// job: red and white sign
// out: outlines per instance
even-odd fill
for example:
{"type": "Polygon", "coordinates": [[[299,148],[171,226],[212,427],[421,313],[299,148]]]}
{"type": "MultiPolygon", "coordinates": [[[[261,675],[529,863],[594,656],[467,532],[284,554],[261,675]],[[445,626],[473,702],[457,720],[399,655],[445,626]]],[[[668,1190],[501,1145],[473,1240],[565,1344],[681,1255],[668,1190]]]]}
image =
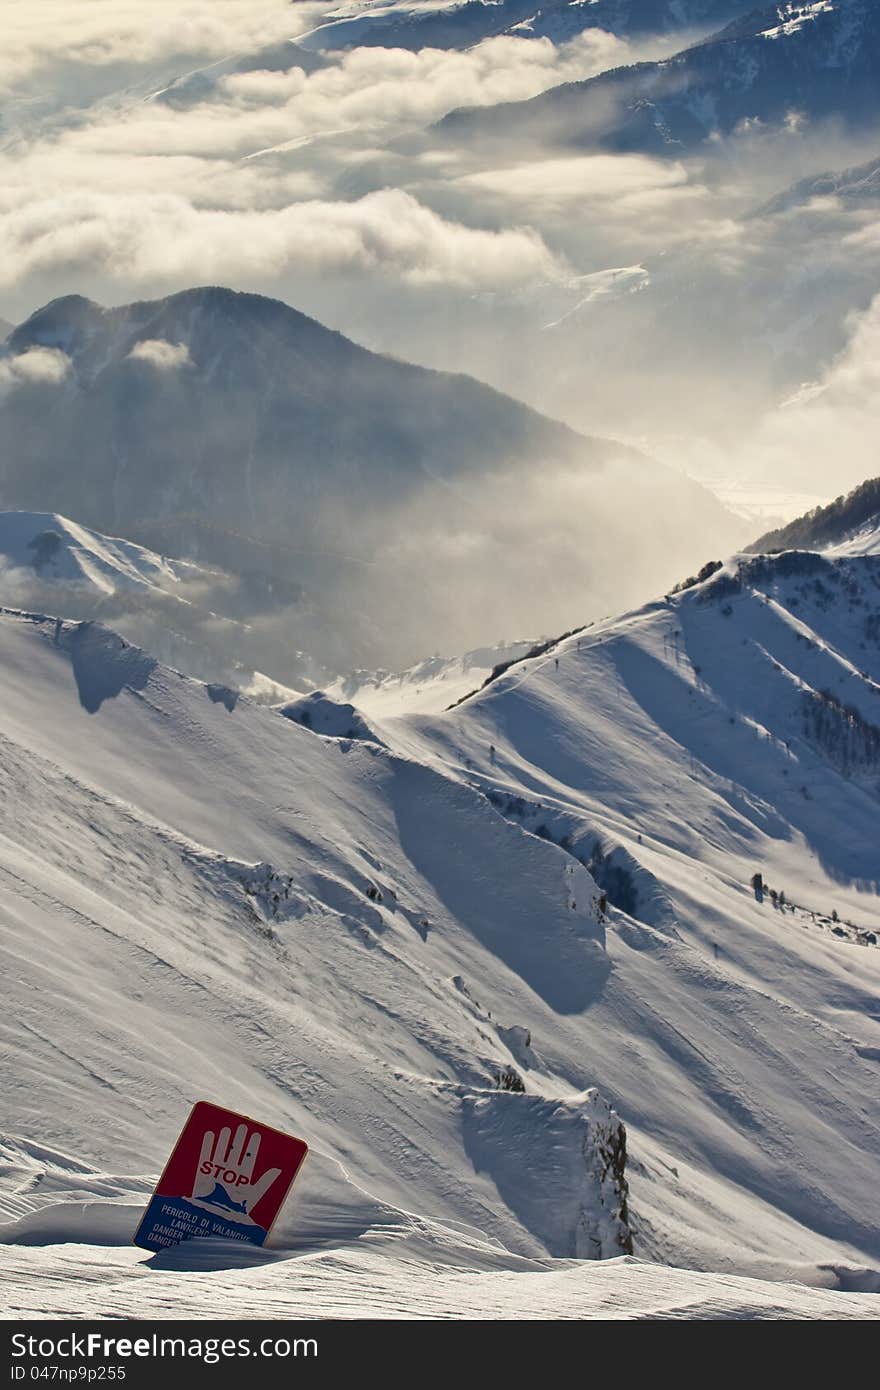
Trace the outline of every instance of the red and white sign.
{"type": "Polygon", "coordinates": [[[307,1143],[239,1114],[200,1100],[195,1105],[169,1159],[134,1238],[134,1243],[150,1250],[161,1250],[191,1238],[208,1237],[263,1244],[307,1153],[307,1143]]]}

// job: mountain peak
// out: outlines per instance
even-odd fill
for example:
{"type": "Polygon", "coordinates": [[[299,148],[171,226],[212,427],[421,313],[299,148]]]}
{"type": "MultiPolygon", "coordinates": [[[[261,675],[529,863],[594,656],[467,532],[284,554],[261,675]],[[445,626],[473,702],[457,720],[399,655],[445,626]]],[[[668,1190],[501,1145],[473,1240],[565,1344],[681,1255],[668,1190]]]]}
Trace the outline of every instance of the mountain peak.
{"type": "Polygon", "coordinates": [[[69,318],[78,316],[83,317],[105,312],[103,306],[84,296],[74,293],[54,298],[41,308],[33,312],[25,322],[30,323],[46,317],[63,316],[69,318]]]}
{"type": "Polygon", "coordinates": [[[170,334],[179,342],[192,331],[196,323],[220,319],[244,325],[272,328],[286,327],[298,334],[319,335],[328,342],[344,343],[342,336],[280,300],[256,293],[236,290],[217,284],[184,289],[161,298],[108,308],[76,293],[54,299],[33,313],[11,334],[9,347],[16,352],[37,345],[62,347],[74,356],[93,339],[95,334],[124,339],[125,335],[161,337],[170,334]]]}
{"type": "Polygon", "coordinates": [[[710,495],[623,445],[585,436],[468,377],[429,370],[370,352],[274,299],[207,285],[160,299],[105,310],[78,299],[58,301],[17,331],[17,347],[51,342],[73,359],[65,392],[47,385],[36,409],[32,394],[10,392],[0,403],[0,480],[7,506],[60,512],[105,535],[121,534],[151,550],[304,587],[334,616],[317,627],[301,645],[335,666],[341,625],[349,632],[347,664],[408,666],[423,655],[422,619],[411,611],[406,592],[429,581],[438,591],[436,642],[448,647],[475,648],[494,628],[485,606],[462,621],[459,594],[491,583],[499,611],[508,612],[512,583],[529,610],[517,620],[530,627],[532,607],[545,591],[558,595],[564,627],[575,614],[577,584],[560,585],[551,547],[541,547],[526,561],[507,531],[508,498],[515,489],[576,465],[579,474],[604,479],[592,492],[574,564],[602,574],[599,557],[627,550],[638,520],[614,500],[636,478],[641,496],[673,503],[674,523],[646,548],[640,540],[641,592],[667,580],[668,547],[680,541],[688,558],[693,555],[696,514],[721,548],[741,539],[737,524],[710,495]],[[412,541],[413,523],[426,535],[474,527],[474,498],[480,499],[482,524],[489,539],[456,562],[456,587],[412,541]],[[388,558],[394,527],[405,542],[405,560],[388,558]],[[389,615],[386,573],[399,591],[397,611],[389,615]],[[479,479],[496,479],[485,502],[479,479]]]}
{"type": "Polygon", "coordinates": [[[71,354],[92,334],[107,311],[98,303],[78,294],[69,294],[54,299],[33,313],[10,333],[6,345],[11,354],[19,353],[36,346],[57,348],[71,354]]]}
{"type": "Polygon", "coordinates": [[[317,322],[281,300],[254,292],[237,290],[221,285],[205,285],[188,288],[173,293],[159,300],[145,301],[131,307],[149,309],[155,311],[161,308],[183,310],[195,308],[204,311],[219,311],[260,317],[267,321],[290,318],[322,327],[317,322]]]}

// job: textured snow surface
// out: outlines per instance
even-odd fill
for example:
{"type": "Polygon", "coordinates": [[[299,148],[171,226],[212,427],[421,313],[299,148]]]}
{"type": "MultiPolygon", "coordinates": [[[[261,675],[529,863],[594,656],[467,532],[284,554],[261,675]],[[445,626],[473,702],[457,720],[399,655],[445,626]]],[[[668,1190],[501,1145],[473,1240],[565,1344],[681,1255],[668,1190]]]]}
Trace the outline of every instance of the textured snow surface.
{"type": "Polygon", "coordinates": [[[856,533],[835,545],[828,548],[827,553],[831,556],[854,556],[868,554],[873,556],[880,555],[880,526],[875,522],[859,529],[856,533]]]}
{"type": "Polygon", "coordinates": [[[4,1282],[10,1315],[18,1318],[65,1317],[211,1318],[228,1316],[260,1318],[555,1319],[859,1319],[880,1317],[880,1296],[835,1293],[799,1286],[671,1269],[626,1257],[604,1262],[550,1262],[524,1269],[499,1260],[494,1269],[474,1270],[444,1263],[451,1252],[415,1255],[393,1247],[386,1251],[365,1247],[273,1260],[271,1254],[233,1266],[225,1249],[139,1260],[134,1252],[70,1246],[45,1252],[19,1248],[12,1252],[4,1282]]]}
{"type": "Polygon", "coordinates": [[[119,589],[156,588],[166,594],[182,580],[199,577],[198,566],[182,561],[169,559],[125,540],[104,536],[55,513],[0,512],[0,563],[5,568],[4,589],[7,594],[14,579],[8,571],[20,571],[26,581],[61,582],[83,586],[104,595],[115,594],[119,589]]]}
{"type": "Polygon", "coordinates": [[[147,1179],[107,1176],[40,1146],[6,1144],[0,1150],[4,1189],[17,1179],[32,1195],[0,1195],[0,1210],[25,1212],[0,1229],[3,1315],[20,1319],[51,1317],[213,1318],[217,1317],[270,1318],[669,1319],[875,1318],[880,1314],[880,1298],[870,1293],[831,1291],[838,1278],[829,1268],[825,1288],[671,1268],[625,1256],[600,1261],[516,1256],[484,1237],[382,1205],[351,1184],[339,1166],[313,1154],[308,1159],[307,1177],[268,1249],[255,1249],[202,1239],[149,1257],[129,1244],[150,1185],[147,1179]]]}
{"type": "Polygon", "coordinates": [[[878,1132],[878,902],[878,559],[792,555],[739,558],[677,595],[575,634],[508,670],[447,714],[369,715],[355,738],[319,731],[176,673],[99,627],[5,613],[0,618],[0,910],[5,996],[0,1032],[6,1075],[0,1197],[7,1220],[0,1249],[5,1305],[12,1313],[211,1314],[235,1292],[250,1315],[381,1311],[386,1316],[876,1316],[878,1132]],[[305,1136],[313,1152],[265,1255],[239,1255],[205,1245],[151,1259],[123,1247],[191,1102],[203,1096],[305,1136]],[[576,1261],[614,1214],[594,1169],[591,1116],[610,1103],[626,1124],[634,1260],[576,1261]],[[524,1093],[498,1091],[498,1075],[514,1069],[524,1093]]]}

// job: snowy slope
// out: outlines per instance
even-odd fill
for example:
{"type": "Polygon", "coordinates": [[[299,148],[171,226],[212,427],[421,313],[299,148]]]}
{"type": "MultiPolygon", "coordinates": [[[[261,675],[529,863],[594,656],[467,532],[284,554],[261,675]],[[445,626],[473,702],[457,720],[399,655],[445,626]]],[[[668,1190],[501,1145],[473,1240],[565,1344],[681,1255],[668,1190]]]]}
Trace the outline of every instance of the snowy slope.
{"type": "Polygon", "coordinates": [[[475,649],[458,658],[429,657],[405,671],[396,673],[356,671],[335,681],[327,687],[327,695],[339,704],[351,703],[369,715],[384,717],[408,713],[439,713],[480,686],[496,666],[523,658],[535,644],[528,640],[475,649]]]}
{"type": "MultiPolygon", "coordinates": [[[[299,691],[284,686],[277,672],[266,674],[247,666],[242,658],[256,644],[246,625],[207,607],[210,602],[220,605],[241,579],[215,569],[166,557],[123,539],[108,537],[56,513],[0,512],[0,605],[41,610],[80,620],[98,617],[119,633],[185,673],[218,683],[224,681],[245,692],[276,703],[297,699],[299,691]]],[[[476,649],[458,658],[430,657],[402,673],[359,671],[324,682],[330,700],[339,706],[352,701],[367,713],[439,712],[483,682],[497,664],[523,657],[535,643],[524,641],[476,649]]],[[[299,652],[301,690],[310,690],[316,677],[329,675],[299,652]]],[[[297,654],[288,648],[276,652],[286,677],[297,654]]]]}
{"type": "Polygon", "coordinates": [[[30,579],[75,584],[108,596],[121,589],[159,588],[164,592],[201,574],[197,566],[167,558],[121,539],[105,537],[55,513],[0,512],[0,553],[7,568],[21,571],[30,579]]]}
{"type": "Polygon", "coordinates": [[[0,622],[0,900],[7,999],[1,1026],[8,1069],[2,1270],[29,1311],[94,1309],[208,1313],[224,1288],[243,1287],[252,1316],[292,1307],[460,1315],[477,1286],[483,1312],[621,1316],[653,1309],[669,1314],[875,1316],[877,1175],[878,937],[876,822],[879,747],[870,730],[880,668],[876,638],[877,560],[741,559],[667,600],[585,631],[510,669],[447,714],[363,719],[354,738],[323,735],[221,689],[186,680],[100,629],[6,614],[0,622]],[[305,1135],[314,1153],[278,1237],[279,1262],[180,1251],[149,1262],[122,1250],[146,1190],[193,1098],[213,1098],[305,1135]],[[590,1172],[591,1136],[613,1124],[609,1102],[627,1124],[633,1263],[614,1261],[598,1275],[568,1261],[598,1248],[615,1203],[590,1172]],[[291,1306],[288,1260],[309,1259],[313,1281],[291,1306]],[[730,1275],[800,1281],[814,1291],[731,1281],[730,1275]],[[719,1272],[717,1279],[655,1268],[644,1260],[719,1272]],[[496,1089],[509,1067],[524,1080],[523,1095],[496,1089]],[[760,903],[749,881],[759,870],[768,888],[760,903]],[[771,887],[796,906],[772,906],[771,887]],[[431,1266],[445,1271],[428,1293],[431,1266]]]}
{"type": "MultiPolygon", "coordinates": [[[[630,1129],[665,1139],[690,1166],[686,1184],[695,1195],[702,1173],[724,1174],[739,1189],[732,1224],[742,1234],[753,1199],[827,1234],[855,1220],[877,1256],[871,1185],[876,1179],[877,982],[878,863],[876,835],[880,737],[876,726],[880,673],[876,620],[880,575],[875,558],[744,560],[673,598],[571,637],[555,650],[514,668],[440,722],[411,721],[407,745],[411,753],[456,761],[502,812],[586,862],[622,916],[613,916],[607,946],[614,968],[586,1023],[592,1064],[630,1129]],[[779,911],[767,891],[760,903],[750,885],[754,872],[798,906],[779,911]],[[640,1005],[634,1009],[630,990],[641,975],[640,1005]]],[[[767,1239],[766,1211],[747,1239],[767,1239]]]]}
{"type": "Polygon", "coordinates": [[[0,512],[0,605],[44,611],[79,620],[98,618],[129,640],[146,647],[163,662],[205,680],[233,685],[277,702],[313,685],[313,677],[326,675],[322,667],[297,650],[289,640],[279,645],[268,631],[272,595],[262,594],[258,579],[167,557],[119,537],[108,537],[56,513],[0,512]],[[263,600],[262,627],[257,632],[245,619],[250,606],[263,600]],[[273,663],[274,680],[260,672],[263,657],[273,663]]]}
{"type": "MultiPolygon", "coordinates": [[[[275,714],[169,672],[100,629],[11,618],[3,622],[4,922],[19,990],[4,1019],[5,1043],[18,1054],[7,1112],[10,1127],[93,1161],[154,1169],[190,1094],[219,1093],[308,1133],[315,1146],[346,1162],[384,1201],[472,1226],[526,1253],[574,1254],[580,1202],[572,1188],[568,1236],[548,1230],[540,1191],[517,1212],[499,1200],[494,1181],[505,1182],[502,1109],[512,1098],[495,1090],[495,1074],[514,1060],[479,996],[489,973],[504,983],[506,1026],[533,996],[570,1010],[588,998],[605,965],[596,890],[585,869],[572,874],[562,854],[489,812],[479,794],[372,745],[322,739],[275,714]],[[58,1004],[48,1020],[39,999],[49,994],[58,1004]],[[514,883],[511,865],[521,864],[529,884],[514,883]]],[[[584,1087],[545,1082],[575,1152],[583,1137],[575,1118],[584,1087]]],[[[540,1125],[541,1086],[524,1103],[540,1125]]],[[[566,1202],[557,1201],[550,1216],[558,1224],[566,1202]]]]}
{"type": "Polygon", "coordinates": [[[880,1312],[880,1297],[674,1269],[625,1257],[603,1262],[531,1261],[506,1258],[476,1241],[433,1238],[423,1224],[414,1224],[406,1236],[382,1233],[365,1242],[304,1254],[256,1252],[247,1257],[215,1247],[198,1252],[171,1252],[145,1261],[132,1249],[71,1245],[41,1249],[19,1246],[3,1251],[6,1295],[18,1318],[81,1317],[86,1304],[89,1317],[217,1318],[234,1302],[237,1317],[283,1318],[498,1319],[635,1319],[874,1319],[880,1312]]]}
{"type": "Polygon", "coordinates": [[[832,555],[843,556],[869,555],[874,556],[880,555],[880,530],[876,523],[860,528],[843,540],[836,544],[828,547],[828,553],[832,555]]]}

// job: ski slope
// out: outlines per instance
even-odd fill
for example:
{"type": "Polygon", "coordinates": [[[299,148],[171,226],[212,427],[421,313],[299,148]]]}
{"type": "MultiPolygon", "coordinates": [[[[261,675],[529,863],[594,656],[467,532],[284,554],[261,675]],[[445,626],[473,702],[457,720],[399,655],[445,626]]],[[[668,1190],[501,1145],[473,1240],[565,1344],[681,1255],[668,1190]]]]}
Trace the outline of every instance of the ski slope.
{"type": "Polygon", "coordinates": [[[0,1027],[8,1082],[0,1179],[2,1296],[15,1315],[211,1316],[229,1304],[245,1315],[877,1317],[878,1058],[877,750],[871,732],[880,677],[875,556],[740,557],[680,593],[578,633],[510,669],[447,713],[359,714],[356,730],[322,733],[223,688],[183,677],[101,628],[5,612],[0,619],[0,907],[7,999],[0,1027]],[[190,1103],[204,1096],[306,1137],[313,1152],[269,1253],[193,1248],[148,1258],[125,1243],[190,1103]],[[593,1158],[624,1121],[633,1258],[621,1253],[620,1194],[593,1158]],[[513,1069],[525,1092],[499,1090],[498,1076],[513,1069]]]}

